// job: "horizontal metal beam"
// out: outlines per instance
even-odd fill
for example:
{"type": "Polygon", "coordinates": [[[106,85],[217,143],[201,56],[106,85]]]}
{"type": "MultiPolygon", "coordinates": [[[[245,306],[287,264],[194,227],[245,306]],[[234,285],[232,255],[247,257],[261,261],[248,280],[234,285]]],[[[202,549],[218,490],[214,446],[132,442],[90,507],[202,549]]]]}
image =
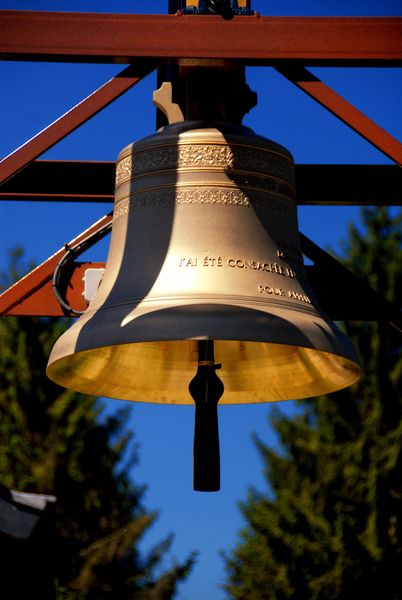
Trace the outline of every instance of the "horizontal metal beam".
{"type": "Polygon", "coordinates": [[[115,171],[116,162],[61,161],[35,160],[24,169],[0,186],[0,200],[64,201],[69,202],[114,202],[115,171]]]}
{"type": "Polygon", "coordinates": [[[113,14],[0,10],[1,35],[0,40],[0,58],[4,60],[116,63],[130,63],[134,57],[157,57],[171,60],[188,59],[215,59],[238,60],[248,64],[271,64],[292,60],[307,66],[397,66],[402,64],[402,17],[281,17],[237,16],[229,21],[216,16],[113,14]]]}
{"type": "MultiPolygon", "coordinates": [[[[298,205],[379,205],[402,206],[402,171],[397,165],[330,165],[296,164],[297,199],[298,205]]],[[[115,162],[48,161],[37,160],[0,187],[0,200],[88,202],[114,203],[115,162]]]]}
{"type": "Polygon", "coordinates": [[[296,164],[297,204],[302,205],[372,206],[402,206],[402,169],[396,165],[320,165],[308,164],[304,165],[296,164]]]}

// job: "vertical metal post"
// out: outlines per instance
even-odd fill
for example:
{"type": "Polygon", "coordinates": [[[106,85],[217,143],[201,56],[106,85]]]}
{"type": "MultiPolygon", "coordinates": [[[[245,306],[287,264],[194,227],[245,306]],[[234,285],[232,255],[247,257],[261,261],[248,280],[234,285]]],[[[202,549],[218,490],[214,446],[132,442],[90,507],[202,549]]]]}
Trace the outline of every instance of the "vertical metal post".
{"type": "MultiPolygon", "coordinates": [[[[157,89],[159,89],[163,82],[174,82],[175,77],[178,70],[176,66],[172,65],[164,65],[159,67],[157,71],[157,89]]],[[[181,10],[186,1],[182,0],[168,0],[168,14],[176,14],[178,10],[181,10]]],[[[156,130],[169,124],[167,118],[161,110],[157,108],[156,111],[156,130]]]]}

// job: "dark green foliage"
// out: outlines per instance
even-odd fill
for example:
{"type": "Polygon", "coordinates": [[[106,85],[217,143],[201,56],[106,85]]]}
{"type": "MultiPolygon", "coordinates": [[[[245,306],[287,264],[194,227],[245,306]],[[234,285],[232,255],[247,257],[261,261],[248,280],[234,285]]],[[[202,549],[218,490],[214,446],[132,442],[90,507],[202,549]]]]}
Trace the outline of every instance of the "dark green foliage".
{"type": "MultiPolygon", "coordinates": [[[[364,372],[363,378],[354,386],[331,395],[299,402],[305,408],[302,415],[286,419],[277,408],[271,415],[270,421],[280,438],[282,452],[278,454],[256,438],[256,443],[264,463],[266,480],[272,492],[264,494],[251,490],[241,509],[247,522],[236,547],[226,559],[228,578],[225,588],[229,597],[239,600],[304,599],[318,600],[374,597],[389,600],[402,598],[400,574],[402,567],[402,333],[386,323],[353,323],[344,324],[346,332],[358,349],[364,372]]],[[[363,232],[351,226],[348,244],[344,246],[345,254],[344,264],[400,309],[402,305],[402,217],[391,218],[387,209],[363,209],[363,232]]]]}
{"type": "MultiPolygon", "coordinates": [[[[54,549],[58,600],[151,599],[168,600],[174,596],[177,583],[187,577],[194,562],[193,554],[181,565],[174,564],[171,570],[158,578],[155,574],[170,547],[172,539],[168,537],[145,558],[139,555],[137,543],[156,518],[156,514],[145,510],[142,503],[144,489],[133,484],[130,476],[131,470],[137,459],[136,449],[132,444],[132,434],[125,429],[129,411],[125,407],[105,420],[101,419],[101,406],[96,398],[82,395],[59,387],[46,378],[45,369],[51,348],[66,326],[63,320],[49,319],[5,317],[0,320],[0,482],[9,488],[24,492],[57,495],[56,541],[54,549]]],[[[12,258],[9,277],[3,276],[2,289],[21,276],[19,251],[12,258]]]]}

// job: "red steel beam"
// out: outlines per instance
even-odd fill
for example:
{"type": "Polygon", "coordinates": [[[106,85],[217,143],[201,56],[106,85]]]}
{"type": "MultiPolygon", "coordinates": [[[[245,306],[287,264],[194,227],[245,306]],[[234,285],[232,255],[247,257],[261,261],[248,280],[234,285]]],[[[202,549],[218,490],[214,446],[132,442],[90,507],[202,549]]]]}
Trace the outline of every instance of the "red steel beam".
{"type": "MultiPolygon", "coordinates": [[[[52,284],[52,280],[50,279],[23,299],[6,313],[4,316],[29,316],[52,317],[74,316],[65,312],[57,300],[53,292],[52,284]]],[[[82,295],[84,289],[84,285],[82,279],[85,275],[86,269],[96,269],[105,268],[106,263],[90,262],[83,263],[79,262],[68,266],[63,271],[60,283],[65,290],[64,300],[73,310],[84,312],[88,307],[82,295]]]]}
{"type": "Polygon", "coordinates": [[[5,60],[128,63],[135,57],[156,57],[168,59],[227,59],[240,60],[249,64],[270,64],[286,60],[299,61],[305,65],[394,66],[402,64],[402,18],[394,17],[279,17],[237,16],[230,20],[210,16],[110,14],[0,10],[1,35],[0,42],[0,58],[5,60]]]}
{"type": "Polygon", "coordinates": [[[302,67],[293,66],[275,66],[276,70],[302,90],[368,141],[392,160],[402,167],[402,144],[358,110],[311,73],[302,67]]]}
{"type": "Polygon", "coordinates": [[[161,62],[153,59],[139,61],[125,69],[72,109],[0,162],[0,184],[6,181],[43,153],[53,146],[91,118],[158,67],[161,62]]]}
{"type": "MultiPolygon", "coordinates": [[[[67,316],[54,297],[52,290],[52,284],[53,274],[59,262],[66,252],[63,248],[41,265],[0,295],[0,316],[24,315],[37,316],[67,316]]],[[[79,268],[73,281],[75,283],[74,287],[67,286],[67,303],[76,310],[85,310],[86,305],[80,294],[83,290],[80,280],[83,275],[83,267],[76,267],[79,268]]],[[[68,244],[73,247],[112,220],[112,215],[108,214],[68,244]]],[[[99,268],[105,265],[102,263],[91,263],[91,268],[99,268]]]]}

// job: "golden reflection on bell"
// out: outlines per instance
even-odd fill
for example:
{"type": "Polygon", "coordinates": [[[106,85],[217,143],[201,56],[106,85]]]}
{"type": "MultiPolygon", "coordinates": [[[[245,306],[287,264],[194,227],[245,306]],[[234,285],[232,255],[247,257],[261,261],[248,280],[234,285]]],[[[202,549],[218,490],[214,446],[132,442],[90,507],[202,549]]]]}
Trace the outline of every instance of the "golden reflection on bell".
{"type": "Polygon", "coordinates": [[[103,280],[86,313],[55,343],[46,372],[53,381],[82,393],[134,401],[196,405],[196,428],[194,446],[194,490],[210,491],[219,489],[219,447],[216,405],[278,401],[315,396],[341,389],[357,381],[361,375],[360,361],[351,342],[322,311],[307,280],[299,244],[293,158],[286,149],[240,125],[203,121],[188,121],[167,126],[122,150],[117,161],[115,203],[110,249],[103,280]]]}
{"type": "Polygon", "coordinates": [[[100,288],[83,316],[58,340],[51,354],[47,371],[50,378],[64,386],[84,393],[136,401],[193,404],[187,389],[198,365],[198,340],[215,340],[215,360],[223,365],[219,375],[226,388],[220,404],[263,402],[300,398],[328,393],[350,385],[361,376],[358,356],[352,344],[325,315],[317,302],[306,278],[298,237],[293,158],[287,150],[241,126],[190,121],[169,126],[123,150],[117,162],[114,216],[111,244],[105,272],[100,288]]]}

